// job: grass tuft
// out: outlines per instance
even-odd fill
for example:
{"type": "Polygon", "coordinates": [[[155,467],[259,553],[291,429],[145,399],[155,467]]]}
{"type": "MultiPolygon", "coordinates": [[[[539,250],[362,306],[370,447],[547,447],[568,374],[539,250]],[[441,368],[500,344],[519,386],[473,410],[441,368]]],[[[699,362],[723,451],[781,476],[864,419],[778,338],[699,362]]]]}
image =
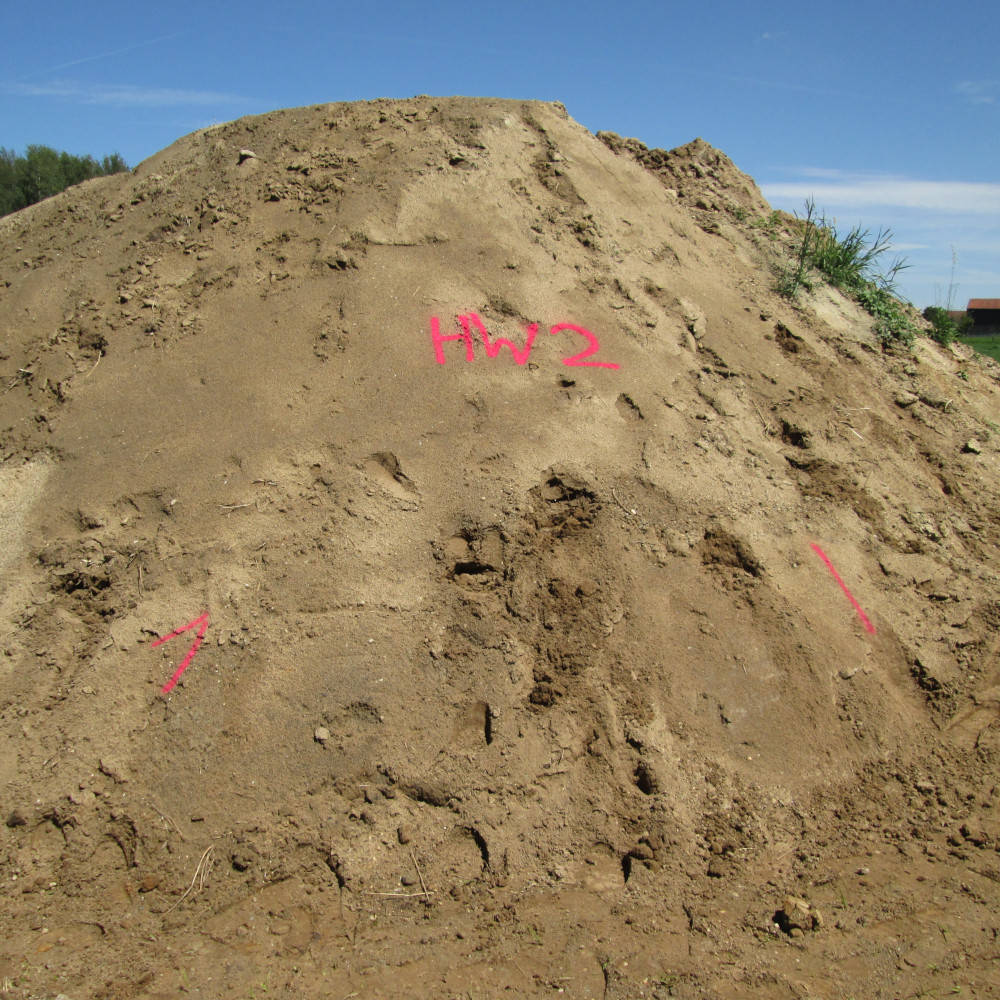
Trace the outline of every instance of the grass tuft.
{"type": "Polygon", "coordinates": [[[816,214],[815,203],[811,198],[805,202],[806,214],[800,221],[801,238],[792,265],[779,277],[778,292],[792,300],[801,288],[811,289],[810,275],[817,271],[831,284],[852,296],[875,320],[874,331],[885,349],[896,345],[912,346],[918,331],[894,293],[898,274],[910,265],[898,257],[884,267],[885,256],[891,249],[893,235],[890,229],[881,229],[875,235],[858,225],[843,235],[839,233],[834,222],[816,214]]]}

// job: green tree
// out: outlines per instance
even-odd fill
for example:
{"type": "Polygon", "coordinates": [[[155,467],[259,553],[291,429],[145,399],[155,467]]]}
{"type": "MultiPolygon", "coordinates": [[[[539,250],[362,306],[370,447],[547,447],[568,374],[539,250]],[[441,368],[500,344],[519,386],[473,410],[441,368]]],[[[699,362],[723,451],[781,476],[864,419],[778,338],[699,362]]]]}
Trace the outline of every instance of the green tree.
{"type": "Polygon", "coordinates": [[[17,180],[16,163],[18,158],[15,151],[0,147],[0,215],[5,215],[21,207],[17,201],[17,180]]]}
{"type": "Polygon", "coordinates": [[[32,204],[57,193],[65,188],[62,167],[58,153],[50,147],[39,145],[29,145],[24,159],[19,162],[18,181],[22,200],[25,205],[32,204]]]}
{"type": "Polygon", "coordinates": [[[129,170],[123,158],[117,152],[99,161],[90,155],[78,156],[42,145],[29,145],[24,156],[20,156],[12,150],[0,147],[0,215],[5,215],[58,193],[70,186],[95,177],[129,170]]]}
{"type": "Polygon", "coordinates": [[[109,156],[105,156],[102,161],[102,171],[104,175],[109,175],[115,173],[128,171],[129,167],[124,159],[119,153],[115,152],[109,156]]]}

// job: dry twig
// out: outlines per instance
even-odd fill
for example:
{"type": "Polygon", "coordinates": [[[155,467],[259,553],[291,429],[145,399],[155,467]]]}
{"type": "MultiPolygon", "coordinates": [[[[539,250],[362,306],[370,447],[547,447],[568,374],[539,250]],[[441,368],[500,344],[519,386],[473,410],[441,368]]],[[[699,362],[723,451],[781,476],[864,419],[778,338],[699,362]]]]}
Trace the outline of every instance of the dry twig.
{"type": "Polygon", "coordinates": [[[414,865],[424,895],[429,895],[429,893],[421,871],[415,856],[414,852],[411,848],[409,852],[414,865]]]}
{"type": "Polygon", "coordinates": [[[197,865],[189,887],[173,906],[164,912],[168,913],[177,908],[194,889],[197,882],[199,891],[203,889],[212,863],[210,857],[214,849],[214,844],[211,844],[203,853],[197,865]]]}
{"type": "Polygon", "coordinates": [[[773,436],[775,432],[768,422],[755,402],[752,403],[765,431],[769,436],[773,436]]]}
{"type": "Polygon", "coordinates": [[[430,895],[430,892],[424,891],[407,893],[399,892],[391,892],[365,891],[364,894],[386,898],[422,898],[430,895]]]}
{"type": "Polygon", "coordinates": [[[176,831],[182,840],[186,840],[186,839],[182,831],[176,822],[170,816],[166,814],[151,800],[148,801],[150,805],[164,821],[168,822],[176,831]]]}

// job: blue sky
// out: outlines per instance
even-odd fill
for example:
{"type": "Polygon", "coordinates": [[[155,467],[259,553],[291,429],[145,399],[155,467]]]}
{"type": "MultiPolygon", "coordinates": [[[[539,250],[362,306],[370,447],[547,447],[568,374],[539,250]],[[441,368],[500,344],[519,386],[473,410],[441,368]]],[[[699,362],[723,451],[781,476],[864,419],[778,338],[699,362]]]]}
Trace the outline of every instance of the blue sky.
{"type": "Polygon", "coordinates": [[[345,3],[175,3],[168,5],[37,1],[6,10],[0,49],[0,145],[22,152],[29,142],[100,156],[118,150],[132,166],[194,129],[249,114],[328,101],[452,94],[562,100],[573,117],[592,130],[609,129],[667,149],[700,136],[720,148],[758,181],[772,205],[801,213],[807,196],[840,227],[892,228],[896,250],[912,262],[899,283],[902,294],[919,306],[935,304],[962,306],[969,297],[1000,297],[1000,5],[981,0],[811,3],[675,2],[507,0],[504,4],[444,1],[431,5],[391,0],[345,3]]]}

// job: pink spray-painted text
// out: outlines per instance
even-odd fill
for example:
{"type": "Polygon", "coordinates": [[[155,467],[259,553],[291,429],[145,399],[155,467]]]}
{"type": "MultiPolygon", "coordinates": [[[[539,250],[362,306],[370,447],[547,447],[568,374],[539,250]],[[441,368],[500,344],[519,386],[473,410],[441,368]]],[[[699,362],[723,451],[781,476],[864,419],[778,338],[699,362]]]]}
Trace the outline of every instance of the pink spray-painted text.
{"type": "MultiPolygon", "coordinates": [[[[523,345],[519,347],[512,341],[503,337],[492,338],[478,314],[471,312],[457,317],[459,330],[452,333],[442,333],[439,319],[435,316],[430,319],[430,331],[436,362],[440,365],[446,364],[444,345],[451,342],[461,342],[463,349],[465,362],[476,361],[475,342],[480,338],[488,359],[495,359],[503,348],[508,348],[516,365],[523,367],[529,360],[540,325],[535,322],[526,326],[523,345]]],[[[578,353],[562,358],[562,364],[572,367],[593,367],[617,370],[621,367],[615,362],[588,360],[599,352],[600,344],[596,335],[586,328],[570,323],[557,323],[550,328],[550,334],[570,332],[584,338],[588,345],[578,353]]]]}
{"type": "Polygon", "coordinates": [[[154,648],[192,629],[198,630],[196,636],[186,655],[172,676],[162,687],[161,693],[165,694],[170,692],[176,684],[193,659],[203,641],[208,628],[209,620],[209,615],[207,611],[198,618],[162,637],[156,640],[151,644],[154,648]]]}

